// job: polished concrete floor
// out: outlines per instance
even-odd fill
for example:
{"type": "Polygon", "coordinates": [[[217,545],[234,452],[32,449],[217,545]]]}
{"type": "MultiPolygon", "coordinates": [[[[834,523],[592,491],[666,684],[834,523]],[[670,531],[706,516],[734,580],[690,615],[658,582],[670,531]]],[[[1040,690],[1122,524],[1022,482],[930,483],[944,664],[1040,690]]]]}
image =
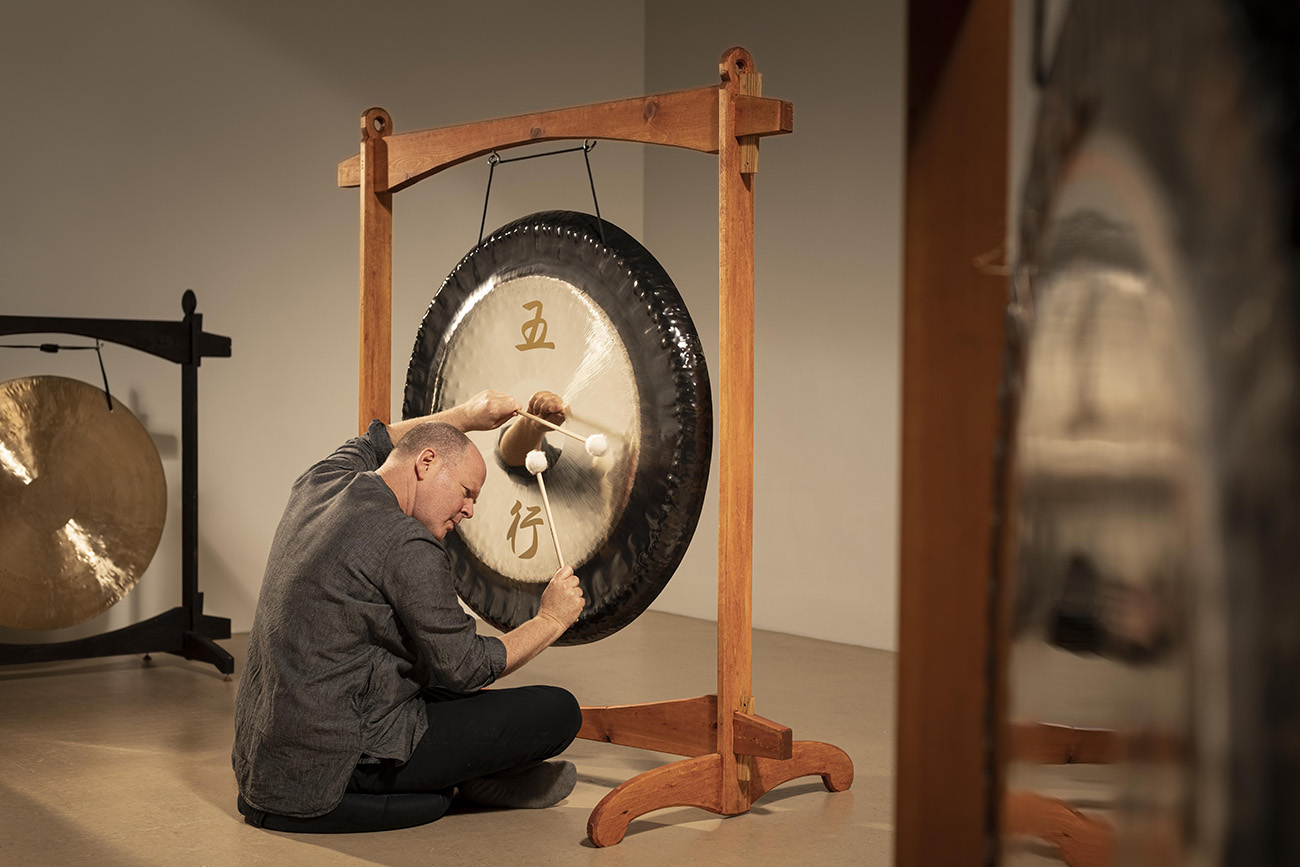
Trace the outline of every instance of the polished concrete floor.
{"type": "MultiPolygon", "coordinates": [[[[299,836],[271,833],[245,825],[235,810],[235,785],[229,761],[236,680],[228,681],[210,667],[158,653],[147,663],[137,656],[0,667],[0,865],[146,865],[570,865],[884,865],[892,863],[895,654],[774,633],[754,632],[755,712],[792,728],[796,740],[822,740],[846,750],[855,764],[855,780],[848,792],[828,793],[817,776],[790,781],[762,797],[747,814],[725,819],[695,808],[669,808],[637,818],[620,845],[598,850],[585,840],[589,812],[611,788],[674,757],[601,743],[578,740],[566,754],[579,768],[579,786],[565,802],[544,811],[456,811],[424,827],[376,834],[299,836]]],[[[586,646],[550,649],[501,685],[547,682],[567,687],[585,704],[602,705],[684,698],[716,692],[715,629],[712,623],[650,612],[613,637],[586,646]]],[[[245,636],[235,636],[227,645],[241,670],[245,636]]]]}

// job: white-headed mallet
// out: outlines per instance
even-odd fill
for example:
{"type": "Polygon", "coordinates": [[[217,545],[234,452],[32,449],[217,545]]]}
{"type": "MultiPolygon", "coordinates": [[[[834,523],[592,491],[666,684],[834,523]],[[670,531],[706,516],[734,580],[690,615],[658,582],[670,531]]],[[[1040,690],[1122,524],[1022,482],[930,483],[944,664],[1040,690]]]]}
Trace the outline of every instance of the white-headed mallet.
{"type": "Polygon", "coordinates": [[[517,410],[518,414],[537,422],[574,439],[583,442],[588,453],[594,457],[600,457],[608,452],[608,441],[604,434],[594,434],[584,438],[584,437],[538,416],[523,410],[517,410]]]}
{"type": "Polygon", "coordinates": [[[559,562],[559,566],[562,570],[566,564],[561,550],[542,473],[548,468],[548,461],[545,454],[539,450],[534,450],[527,453],[525,460],[525,468],[534,475],[538,482],[548,523],[559,562]]]}
{"type": "Polygon", "coordinates": [[[592,457],[600,457],[606,454],[608,450],[608,441],[604,434],[593,434],[586,438],[584,444],[587,451],[592,457]]]}

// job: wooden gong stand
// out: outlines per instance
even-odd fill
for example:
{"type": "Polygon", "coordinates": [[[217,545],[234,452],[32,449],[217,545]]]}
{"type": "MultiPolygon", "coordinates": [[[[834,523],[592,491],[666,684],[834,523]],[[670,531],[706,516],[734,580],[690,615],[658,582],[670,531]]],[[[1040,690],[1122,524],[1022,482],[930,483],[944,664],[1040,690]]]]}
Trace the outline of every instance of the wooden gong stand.
{"type": "Polygon", "coordinates": [[[747,50],[732,47],[720,60],[720,85],[395,135],[390,115],[379,107],[361,115],[361,152],[338,165],[338,186],[360,188],[360,355],[359,428],[364,431],[372,418],[389,419],[391,358],[392,195],[448,167],[507,148],[556,139],[606,139],[683,147],[719,156],[720,435],[719,463],[718,694],[698,698],[622,706],[584,707],[581,737],[689,757],[643,773],[612,790],[595,808],[588,821],[588,837],[597,847],[618,844],[634,817],[672,806],[696,806],[725,816],[745,813],[760,796],[779,784],[803,776],[820,775],[829,791],[843,791],[852,784],[853,766],[845,751],[823,742],[793,741],[790,728],[755,715],[751,692],[754,312],[753,305],[753,179],[757,170],[759,137],[793,131],[793,104],[761,97],[761,79],[747,50]]]}

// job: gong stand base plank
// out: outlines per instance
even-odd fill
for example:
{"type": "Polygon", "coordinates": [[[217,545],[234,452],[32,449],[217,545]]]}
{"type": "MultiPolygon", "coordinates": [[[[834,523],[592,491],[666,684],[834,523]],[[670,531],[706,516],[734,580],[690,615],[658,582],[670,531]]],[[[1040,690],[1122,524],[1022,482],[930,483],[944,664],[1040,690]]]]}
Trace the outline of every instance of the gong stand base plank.
{"type": "Polygon", "coordinates": [[[820,742],[798,741],[792,744],[792,755],[784,759],[752,757],[742,764],[749,772],[740,785],[744,798],[738,805],[725,797],[724,784],[727,779],[722,755],[714,753],[671,763],[641,774],[615,788],[603,798],[589,817],[588,838],[597,847],[616,845],[623,839],[631,821],[644,814],[669,807],[687,806],[700,808],[720,815],[738,815],[746,812],[754,802],[775,787],[791,780],[807,776],[820,776],[829,792],[847,791],[853,780],[853,765],[846,753],[837,747],[820,742]]]}
{"type": "Polygon", "coordinates": [[[183,320],[169,321],[16,316],[0,316],[0,335],[63,333],[98,339],[130,347],[182,365],[182,526],[181,605],[145,621],[99,635],[57,643],[0,644],[0,665],[20,664],[115,655],[167,652],[212,665],[227,676],[234,672],[234,658],[213,640],[231,638],[230,619],[203,614],[203,594],[198,591],[198,561],[197,370],[203,357],[230,357],[231,338],[202,331],[203,315],[196,312],[196,295],[188,289],[182,296],[183,320]]]}
{"type": "MultiPolygon", "coordinates": [[[[683,756],[694,757],[717,752],[717,695],[710,695],[697,698],[620,706],[582,707],[583,725],[577,737],[683,756]]],[[[734,750],[740,754],[787,760],[792,757],[792,733],[789,728],[756,715],[738,712],[733,713],[734,750]]]]}
{"type": "Polygon", "coordinates": [[[746,813],[755,801],[780,784],[802,777],[819,775],[828,791],[837,792],[851,788],[854,775],[852,760],[840,747],[816,741],[793,741],[790,728],[753,714],[733,711],[730,763],[718,749],[717,696],[710,696],[654,703],[582,708],[584,722],[578,737],[690,757],[641,774],[613,789],[598,805],[589,818],[588,837],[594,845],[603,847],[620,843],[632,819],[650,812],[676,806],[693,806],[722,816],[746,813]],[[742,770],[733,777],[728,765],[742,770]],[[740,796],[726,796],[731,788],[740,796]]]}

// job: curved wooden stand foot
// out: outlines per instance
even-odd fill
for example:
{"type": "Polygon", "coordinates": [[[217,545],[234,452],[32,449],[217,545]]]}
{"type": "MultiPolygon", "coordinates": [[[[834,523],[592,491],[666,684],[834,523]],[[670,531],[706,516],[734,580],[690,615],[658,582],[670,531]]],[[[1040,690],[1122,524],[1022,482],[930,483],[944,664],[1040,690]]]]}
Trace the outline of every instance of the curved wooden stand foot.
{"type": "Polygon", "coordinates": [[[669,764],[638,775],[609,792],[592,812],[588,822],[588,838],[595,846],[602,847],[613,845],[621,841],[631,821],[646,813],[673,806],[694,806],[717,813],[721,811],[721,757],[715,753],[669,764]]]}
{"type": "MultiPolygon", "coordinates": [[[[672,763],[639,775],[612,790],[594,809],[588,821],[588,839],[598,847],[615,845],[622,840],[631,821],[649,812],[675,806],[693,806],[721,815],[744,812],[747,806],[737,810],[724,809],[722,791],[724,769],[721,756],[716,753],[672,763]]],[[[804,776],[819,775],[828,790],[835,792],[847,790],[852,784],[854,772],[851,760],[844,751],[830,744],[811,741],[793,742],[791,757],[786,759],[753,757],[746,804],[751,804],[765,793],[785,782],[804,776]]]]}
{"type": "Polygon", "coordinates": [[[752,758],[753,768],[750,786],[750,798],[756,800],[771,789],[786,782],[803,776],[820,775],[827,789],[836,792],[847,790],[852,785],[854,774],[853,764],[847,753],[835,746],[821,742],[807,741],[795,741],[792,746],[792,755],[790,759],[752,758]]]}

